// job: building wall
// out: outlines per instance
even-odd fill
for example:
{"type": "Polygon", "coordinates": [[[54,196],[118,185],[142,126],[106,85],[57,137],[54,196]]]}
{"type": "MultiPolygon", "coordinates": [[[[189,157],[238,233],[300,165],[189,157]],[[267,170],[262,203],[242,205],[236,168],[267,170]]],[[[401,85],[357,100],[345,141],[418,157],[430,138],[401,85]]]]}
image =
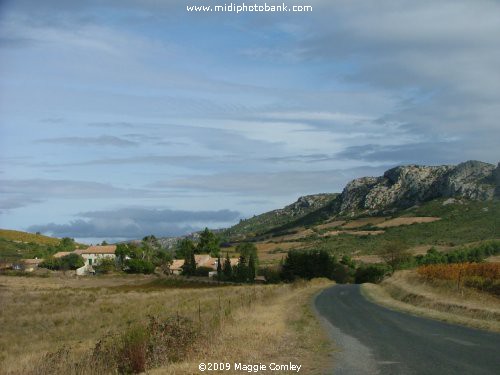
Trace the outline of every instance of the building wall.
{"type": "Polygon", "coordinates": [[[106,258],[116,260],[116,255],[114,254],[97,254],[91,253],[93,254],[81,254],[85,262],[84,266],[76,270],[76,274],[79,275],[84,275],[88,273],[90,268],[90,266],[94,266],[99,264],[102,259],[106,258]],[[91,260],[92,262],[89,261],[91,260]]]}

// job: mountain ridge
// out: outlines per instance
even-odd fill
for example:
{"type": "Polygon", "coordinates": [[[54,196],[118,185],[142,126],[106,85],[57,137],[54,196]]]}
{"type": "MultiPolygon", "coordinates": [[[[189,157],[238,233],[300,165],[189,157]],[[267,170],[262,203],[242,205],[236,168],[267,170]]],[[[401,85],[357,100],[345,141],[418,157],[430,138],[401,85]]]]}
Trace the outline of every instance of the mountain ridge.
{"type": "MultiPolygon", "coordinates": [[[[470,160],[456,165],[427,166],[411,164],[394,167],[385,171],[382,176],[374,177],[360,177],[349,182],[345,187],[342,192],[316,209],[306,213],[281,225],[269,228],[259,234],[266,234],[288,230],[292,228],[330,220],[336,217],[373,216],[397,212],[439,198],[463,198],[473,200],[485,200],[498,199],[500,195],[500,163],[496,165],[474,160],[470,160]]],[[[230,227],[227,233],[231,233],[230,227]]]]}

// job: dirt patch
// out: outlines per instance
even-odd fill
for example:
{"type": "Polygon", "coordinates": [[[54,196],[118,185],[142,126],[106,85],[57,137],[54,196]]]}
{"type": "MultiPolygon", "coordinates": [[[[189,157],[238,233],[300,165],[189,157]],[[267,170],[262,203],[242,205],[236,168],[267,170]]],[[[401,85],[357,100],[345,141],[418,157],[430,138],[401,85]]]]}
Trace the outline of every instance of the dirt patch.
{"type": "Polygon", "coordinates": [[[386,232],[382,230],[368,231],[363,231],[345,230],[341,230],[339,231],[330,231],[326,233],[323,234],[322,237],[339,236],[337,235],[346,234],[358,236],[379,235],[384,233],[386,232]]]}
{"type": "Polygon", "coordinates": [[[433,222],[442,219],[438,217],[398,217],[400,218],[391,219],[383,222],[376,225],[378,228],[386,228],[399,226],[404,225],[409,225],[417,223],[426,223],[433,222]]]}
{"type": "Polygon", "coordinates": [[[366,218],[362,218],[347,222],[341,227],[348,229],[353,229],[361,227],[368,225],[376,225],[386,221],[387,217],[368,217],[366,218]]]}
{"type": "Polygon", "coordinates": [[[486,258],[486,262],[496,263],[500,262],[500,255],[496,255],[498,256],[493,256],[486,258]]]}
{"type": "Polygon", "coordinates": [[[360,256],[355,256],[354,255],[353,260],[357,261],[367,264],[383,263],[383,260],[380,256],[376,255],[358,255],[360,256]]]}
{"type": "Polygon", "coordinates": [[[341,221],[334,221],[316,226],[315,228],[319,230],[334,228],[341,226],[346,223],[344,222],[346,221],[339,220],[341,221]]]}
{"type": "Polygon", "coordinates": [[[282,242],[291,241],[302,239],[312,235],[316,233],[311,229],[300,228],[297,232],[292,234],[276,237],[273,239],[276,241],[282,242]]]}

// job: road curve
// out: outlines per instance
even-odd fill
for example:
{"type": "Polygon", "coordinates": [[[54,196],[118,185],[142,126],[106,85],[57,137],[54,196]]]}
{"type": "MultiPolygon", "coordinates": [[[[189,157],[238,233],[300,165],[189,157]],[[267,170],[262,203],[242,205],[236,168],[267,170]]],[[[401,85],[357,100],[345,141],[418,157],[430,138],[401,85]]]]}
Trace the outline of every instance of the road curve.
{"type": "Polygon", "coordinates": [[[388,309],[368,301],[361,295],[359,285],[338,285],[322,291],[314,301],[315,309],[328,326],[339,351],[335,356],[333,374],[436,374],[440,375],[453,374],[500,374],[500,334],[483,331],[418,317],[388,309]]]}

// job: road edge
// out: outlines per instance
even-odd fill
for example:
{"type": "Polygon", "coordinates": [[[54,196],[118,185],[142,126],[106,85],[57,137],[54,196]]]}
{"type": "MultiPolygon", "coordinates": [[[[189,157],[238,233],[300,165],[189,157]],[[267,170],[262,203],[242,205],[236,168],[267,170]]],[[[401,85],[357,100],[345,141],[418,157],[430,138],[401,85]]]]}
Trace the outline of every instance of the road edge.
{"type": "Polygon", "coordinates": [[[426,308],[410,304],[393,298],[382,286],[370,283],[360,284],[360,291],[363,297],[372,302],[392,310],[407,313],[412,315],[464,326],[490,332],[500,333],[500,324],[493,322],[466,317],[466,318],[455,314],[426,308]]]}

